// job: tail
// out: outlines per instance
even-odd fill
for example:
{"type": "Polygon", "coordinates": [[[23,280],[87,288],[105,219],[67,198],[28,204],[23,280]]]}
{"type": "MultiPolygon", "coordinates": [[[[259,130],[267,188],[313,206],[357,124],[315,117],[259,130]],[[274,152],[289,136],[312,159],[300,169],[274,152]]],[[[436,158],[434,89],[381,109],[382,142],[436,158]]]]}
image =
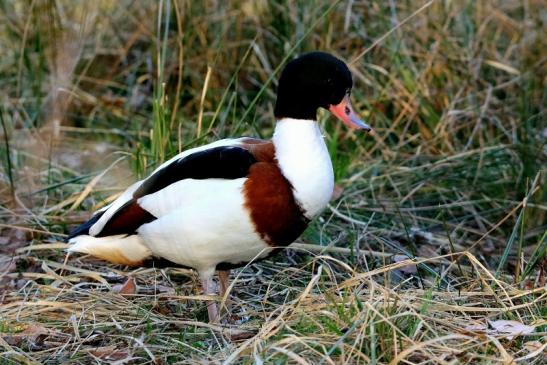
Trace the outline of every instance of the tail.
{"type": "Polygon", "coordinates": [[[102,237],[95,237],[87,235],[81,235],[70,238],[68,242],[72,245],[67,250],[70,252],[76,252],[89,254],[93,256],[113,263],[133,266],[137,266],[152,255],[151,251],[146,246],[141,238],[137,235],[118,235],[102,237]]]}

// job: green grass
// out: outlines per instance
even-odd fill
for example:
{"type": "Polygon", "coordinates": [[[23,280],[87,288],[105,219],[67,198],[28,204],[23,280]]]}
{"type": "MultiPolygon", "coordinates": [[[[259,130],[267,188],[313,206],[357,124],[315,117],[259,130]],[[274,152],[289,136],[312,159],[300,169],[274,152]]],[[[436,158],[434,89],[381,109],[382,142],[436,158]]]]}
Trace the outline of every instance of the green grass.
{"type": "Polygon", "coordinates": [[[545,356],[528,349],[534,340],[545,347],[546,157],[545,21],[542,1],[450,1],[415,2],[330,1],[288,2],[248,1],[215,3],[165,0],[159,2],[38,0],[30,2],[0,1],[0,120],[2,124],[0,150],[0,305],[0,363],[86,363],[135,357],[137,363],[188,363],[230,360],[236,363],[455,363],[543,363],[545,356]],[[38,246],[61,241],[70,228],[89,218],[89,212],[107,204],[123,189],[181,150],[226,137],[248,135],[269,138],[274,130],[275,83],[284,64],[304,51],[327,50],[348,61],[354,75],[353,104],[375,131],[369,136],[349,131],[325,112],[318,115],[333,162],[339,195],[301,237],[303,244],[270,260],[237,271],[231,297],[234,324],[221,328],[206,325],[206,306],[192,272],[185,270],[131,270],[84,257],[72,257],[66,262],[61,246],[38,246]],[[535,333],[510,339],[467,330],[467,326],[502,319],[536,325],[535,333]],[[140,286],[136,295],[124,297],[111,290],[131,274],[140,286]],[[416,258],[416,270],[407,268],[400,255],[416,258]],[[92,180],[109,168],[98,181],[92,180]]]}

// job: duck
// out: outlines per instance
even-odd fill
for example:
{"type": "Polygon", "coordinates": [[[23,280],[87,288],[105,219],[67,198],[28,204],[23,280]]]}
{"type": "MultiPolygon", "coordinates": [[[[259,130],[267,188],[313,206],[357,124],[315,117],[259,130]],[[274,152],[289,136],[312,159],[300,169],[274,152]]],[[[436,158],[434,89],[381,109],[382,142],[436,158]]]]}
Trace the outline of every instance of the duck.
{"type": "MultiPolygon", "coordinates": [[[[197,271],[204,295],[218,295],[213,275],[218,271],[220,293],[223,297],[228,287],[230,270],[264,259],[294,242],[314,219],[326,208],[333,194],[334,182],[333,166],[317,118],[318,109],[325,109],[350,128],[369,132],[372,128],[361,120],[354,111],[350,99],[353,84],[351,72],[343,61],[328,53],[316,51],[304,54],[287,63],[279,79],[274,114],[276,122],[272,140],[266,140],[250,137],[224,139],[184,151],[160,165],[146,178],[131,185],[112,203],[93,213],[90,219],[72,231],[68,236],[69,252],[85,254],[116,264],[139,266],[154,258],[165,260],[175,266],[192,268],[197,271]]],[[[219,312],[215,300],[211,300],[206,304],[209,322],[219,321],[219,312]]]]}

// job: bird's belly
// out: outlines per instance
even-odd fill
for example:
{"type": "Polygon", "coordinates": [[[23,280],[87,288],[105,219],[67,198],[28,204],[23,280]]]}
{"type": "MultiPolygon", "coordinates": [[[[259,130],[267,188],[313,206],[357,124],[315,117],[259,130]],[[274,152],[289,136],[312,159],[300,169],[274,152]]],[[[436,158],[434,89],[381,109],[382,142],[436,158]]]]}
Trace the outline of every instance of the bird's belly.
{"type": "Polygon", "coordinates": [[[220,263],[240,264],[262,258],[268,255],[273,248],[264,243],[253,231],[246,234],[240,231],[239,234],[231,233],[196,232],[193,228],[179,223],[170,230],[168,234],[155,232],[151,228],[138,230],[153,255],[165,258],[175,263],[194,268],[200,271],[210,270],[220,263]]]}
{"type": "Polygon", "coordinates": [[[217,264],[222,263],[238,264],[267,256],[274,249],[265,243],[257,233],[245,207],[241,190],[245,178],[244,179],[218,181],[218,186],[208,186],[210,195],[198,194],[201,198],[191,203],[184,204],[153,221],[140,227],[137,232],[143,239],[146,245],[155,256],[159,256],[181,265],[192,267],[200,271],[214,270],[217,264]]]}

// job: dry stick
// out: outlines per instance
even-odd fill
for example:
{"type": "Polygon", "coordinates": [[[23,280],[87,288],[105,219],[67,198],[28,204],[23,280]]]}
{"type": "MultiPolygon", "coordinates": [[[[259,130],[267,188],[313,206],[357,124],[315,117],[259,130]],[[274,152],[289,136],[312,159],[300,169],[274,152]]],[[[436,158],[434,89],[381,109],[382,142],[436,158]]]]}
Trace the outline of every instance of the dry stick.
{"type": "MultiPolygon", "coordinates": [[[[17,272],[15,273],[2,274],[3,277],[8,278],[15,279],[24,278],[33,279],[31,280],[45,279],[56,280],[57,277],[49,274],[39,273],[27,272],[19,273],[17,272]]],[[[80,277],[76,275],[62,276],[68,282],[80,283],[81,281],[80,277]]]]}
{"type": "Polygon", "coordinates": [[[11,160],[11,155],[8,132],[5,123],[3,115],[5,110],[0,106],[0,122],[2,126],[4,140],[6,155],[7,169],[7,173],[10,186],[10,190],[11,198],[15,201],[15,189],[13,176],[13,172],[11,160]]]}
{"type": "Polygon", "coordinates": [[[544,343],[541,347],[538,346],[537,350],[534,351],[524,356],[520,357],[514,360],[518,363],[523,361],[524,360],[528,360],[542,354],[544,355],[547,347],[547,343],[544,343]]]}
{"type": "Polygon", "coordinates": [[[85,199],[89,195],[100,180],[103,176],[122,160],[126,159],[126,156],[123,156],[114,161],[114,162],[98,175],[93,178],[85,187],[84,189],[68,210],[71,211],[77,208],[85,199]]]}
{"type": "Polygon", "coordinates": [[[67,235],[66,234],[56,233],[44,230],[35,229],[22,226],[18,226],[14,225],[0,223],[0,227],[3,228],[9,228],[24,231],[52,235],[62,237],[66,237],[67,235]]]}
{"type": "MultiPolygon", "coordinates": [[[[172,131],[179,105],[179,100],[181,92],[182,83],[183,75],[183,64],[184,50],[182,26],[183,26],[179,6],[177,1],[174,1],[174,6],[177,25],[177,38],[179,51],[178,54],[178,76],[172,113],[171,115],[170,128],[172,131]]],[[[178,153],[182,152],[182,148],[181,123],[178,123],[177,133],[178,139],[178,153]]]]}
{"type": "MultiPolygon", "coordinates": [[[[352,250],[348,248],[342,247],[335,247],[323,246],[314,244],[298,243],[300,242],[291,244],[288,248],[298,249],[312,253],[317,253],[321,254],[326,252],[327,253],[333,253],[352,254],[352,250]]],[[[373,256],[383,258],[392,257],[394,254],[389,253],[377,252],[369,250],[360,250],[360,254],[373,256]]],[[[423,259],[417,257],[415,259],[423,259]]]]}
{"type": "Polygon", "coordinates": [[[125,136],[127,135],[139,137],[147,136],[149,132],[147,131],[138,131],[122,130],[102,128],[94,127],[96,128],[88,128],[69,126],[60,126],[60,131],[63,132],[89,134],[99,134],[99,133],[125,136]]]}
{"type": "Polygon", "coordinates": [[[165,323],[169,323],[178,326],[192,326],[206,328],[218,332],[225,334],[232,335],[244,334],[249,332],[249,330],[231,327],[217,324],[194,321],[192,321],[166,320],[165,323]]]}
{"type": "Polygon", "coordinates": [[[30,8],[27,13],[28,15],[27,22],[26,20],[23,35],[21,43],[20,55],[18,63],[17,82],[16,91],[15,95],[19,98],[21,97],[21,83],[24,59],[26,42],[27,42],[28,34],[31,24],[35,24],[31,21],[34,15],[33,10],[35,5],[37,1],[33,0],[30,5],[30,8]]]}
{"type": "Polygon", "coordinates": [[[212,70],[210,66],[207,66],[207,71],[204,84],[201,95],[200,102],[200,107],[198,117],[197,136],[195,137],[199,138],[201,134],[202,126],[202,121],[204,106],[205,97],[207,92],[211,73],[212,70]]]}

